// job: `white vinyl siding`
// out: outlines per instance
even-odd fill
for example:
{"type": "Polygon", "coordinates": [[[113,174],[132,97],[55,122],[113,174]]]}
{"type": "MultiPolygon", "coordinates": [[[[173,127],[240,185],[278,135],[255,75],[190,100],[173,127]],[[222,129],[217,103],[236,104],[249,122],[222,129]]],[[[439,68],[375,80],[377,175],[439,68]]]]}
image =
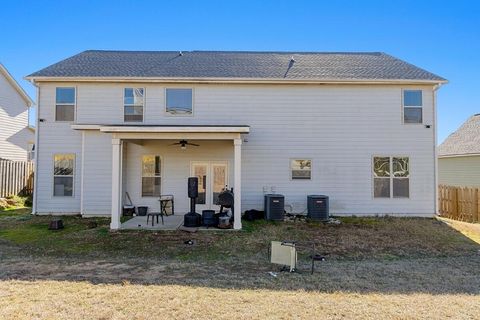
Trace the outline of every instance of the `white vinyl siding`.
{"type": "Polygon", "coordinates": [[[0,71],[0,158],[16,161],[23,161],[27,160],[28,143],[34,141],[34,132],[28,128],[28,107],[24,99],[0,71]]]}
{"type": "Polygon", "coordinates": [[[440,158],[438,161],[439,184],[467,187],[480,187],[480,155],[475,156],[468,156],[448,157],[440,158]]]}
{"type": "MultiPolygon", "coordinates": [[[[242,143],[242,210],[263,208],[263,189],[273,190],[286,196],[286,203],[306,203],[306,195],[322,193],[330,196],[330,210],[332,214],[405,214],[430,215],[434,214],[435,192],[434,130],[419,126],[407,126],[402,124],[402,93],[404,89],[422,90],[423,122],[435,125],[433,113],[433,92],[431,86],[364,85],[271,85],[197,84],[193,86],[195,117],[181,117],[181,125],[249,125],[251,134],[244,136],[249,141],[242,143]],[[410,198],[373,199],[372,155],[408,155],[411,164],[415,164],[410,173],[410,198]],[[289,161],[305,155],[313,161],[312,179],[301,181],[301,187],[290,179],[289,161]]],[[[157,154],[161,151],[164,173],[162,177],[162,193],[175,195],[175,206],[180,212],[189,210],[186,184],[190,160],[224,160],[233,158],[233,143],[229,141],[199,142],[200,148],[188,148],[182,155],[180,148],[168,147],[173,141],[158,142],[158,146],[146,140],[143,145],[127,143],[124,159],[125,187],[136,205],[158,206],[157,198],[141,198],[141,156],[145,154],[157,154]]],[[[53,201],[46,196],[51,194],[51,184],[41,169],[51,166],[52,153],[62,150],[77,152],[77,173],[80,165],[81,132],[73,130],[65,123],[52,123],[52,115],[43,110],[54,104],[54,83],[41,83],[40,117],[48,120],[40,125],[39,172],[39,206],[43,210],[81,211],[77,191],[71,203],[53,201]]],[[[77,83],[77,124],[123,124],[122,98],[124,87],[135,87],[134,83],[77,83]]],[[[179,118],[165,115],[165,88],[182,88],[181,85],[148,83],[143,85],[148,93],[145,98],[144,124],[178,125],[179,118]]],[[[111,172],[107,170],[99,185],[95,185],[97,171],[89,172],[85,168],[85,189],[88,189],[88,198],[84,199],[85,206],[97,193],[104,195],[94,203],[101,203],[102,208],[108,204],[111,196],[111,172]]],[[[93,130],[85,145],[91,144],[100,149],[95,160],[111,171],[111,137],[93,130]],[[102,136],[105,141],[94,143],[94,135],[102,136]]]]}

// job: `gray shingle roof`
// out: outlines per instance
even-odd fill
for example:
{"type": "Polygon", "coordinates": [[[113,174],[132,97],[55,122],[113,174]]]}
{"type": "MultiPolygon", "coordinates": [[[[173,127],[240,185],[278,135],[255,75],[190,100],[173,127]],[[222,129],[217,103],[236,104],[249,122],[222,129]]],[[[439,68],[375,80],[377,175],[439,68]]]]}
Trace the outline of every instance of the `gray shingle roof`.
{"type": "Polygon", "coordinates": [[[472,116],[458,129],[454,133],[450,134],[444,142],[439,146],[438,151],[439,156],[463,155],[474,154],[480,154],[480,113],[472,116]]]}
{"type": "Polygon", "coordinates": [[[443,78],[384,53],[376,52],[363,53],[307,52],[251,52],[191,51],[182,53],[169,51],[109,51],[89,50],[66,59],[34,73],[27,77],[119,77],[184,78],[188,79],[197,78],[260,79],[319,80],[401,80],[446,81],[443,78]]]}

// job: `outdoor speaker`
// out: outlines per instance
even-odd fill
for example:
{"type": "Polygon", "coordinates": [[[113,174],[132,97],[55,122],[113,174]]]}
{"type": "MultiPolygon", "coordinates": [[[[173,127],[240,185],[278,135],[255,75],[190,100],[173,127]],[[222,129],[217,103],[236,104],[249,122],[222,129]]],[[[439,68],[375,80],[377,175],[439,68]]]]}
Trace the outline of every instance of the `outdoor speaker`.
{"type": "Polygon", "coordinates": [[[197,198],[198,196],[198,178],[196,177],[189,177],[188,180],[188,197],[191,198],[197,198]]]}

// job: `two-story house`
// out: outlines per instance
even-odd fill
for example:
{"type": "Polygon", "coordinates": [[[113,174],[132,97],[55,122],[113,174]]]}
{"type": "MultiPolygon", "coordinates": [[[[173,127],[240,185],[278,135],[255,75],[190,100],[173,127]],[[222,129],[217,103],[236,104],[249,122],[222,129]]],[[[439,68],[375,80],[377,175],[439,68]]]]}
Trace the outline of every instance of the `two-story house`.
{"type": "Polygon", "coordinates": [[[22,161],[31,160],[33,154],[34,144],[34,129],[29,126],[28,120],[29,109],[33,104],[33,102],[26,92],[21,87],[4,66],[0,62],[0,160],[22,161]]]}
{"type": "Polygon", "coordinates": [[[330,198],[330,209],[333,214],[358,215],[390,214],[420,216],[434,216],[436,209],[436,91],[445,79],[384,53],[230,52],[141,52],[96,50],[83,52],[32,74],[26,77],[38,87],[37,172],[35,185],[34,212],[40,214],[111,215],[111,229],[121,228],[120,218],[122,205],[127,191],[134,204],[157,208],[159,194],[174,194],[176,212],[188,212],[187,176],[200,177],[200,196],[198,201],[201,208],[214,208],[216,195],[226,186],[234,187],[235,229],[241,228],[240,213],[248,209],[263,209],[263,194],[275,192],[285,195],[286,203],[305,203],[307,194],[327,194],[330,198]]]}

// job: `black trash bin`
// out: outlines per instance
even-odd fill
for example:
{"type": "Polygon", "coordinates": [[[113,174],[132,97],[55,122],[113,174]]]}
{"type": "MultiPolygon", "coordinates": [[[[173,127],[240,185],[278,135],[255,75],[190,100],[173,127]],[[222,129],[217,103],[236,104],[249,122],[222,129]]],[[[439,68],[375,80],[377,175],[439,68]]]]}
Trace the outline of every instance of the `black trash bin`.
{"type": "Polygon", "coordinates": [[[148,210],[148,206],[138,206],[137,209],[138,215],[141,216],[146,216],[148,210]]]}

